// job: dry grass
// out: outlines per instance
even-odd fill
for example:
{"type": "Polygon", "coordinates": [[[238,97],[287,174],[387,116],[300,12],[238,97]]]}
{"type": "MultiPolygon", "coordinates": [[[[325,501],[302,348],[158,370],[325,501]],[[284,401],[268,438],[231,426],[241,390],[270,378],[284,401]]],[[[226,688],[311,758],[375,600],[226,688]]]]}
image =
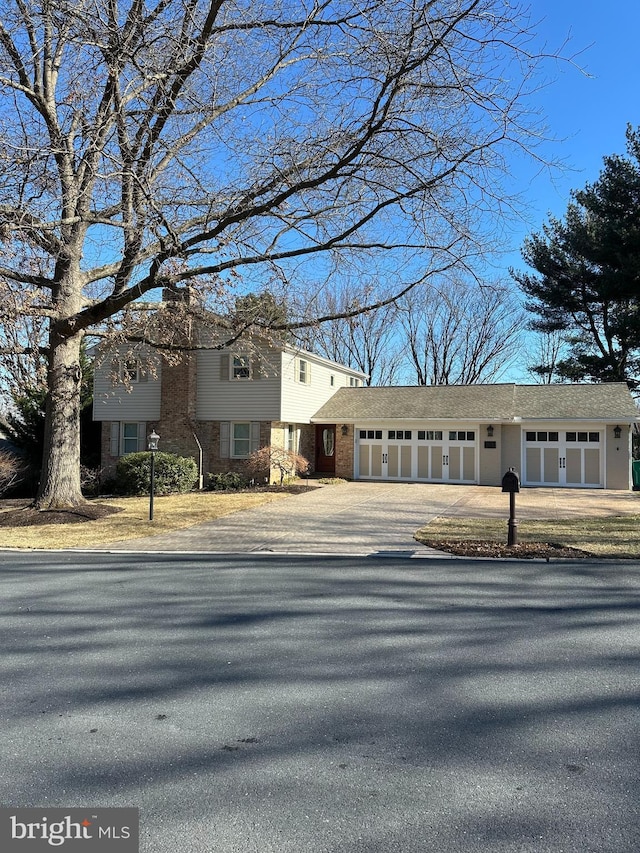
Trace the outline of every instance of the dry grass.
{"type": "Polygon", "coordinates": [[[99,503],[121,508],[119,512],[97,520],[73,524],[40,525],[31,527],[0,527],[0,547],[31,549],[54,549],[79,548],[160,534],[192,526],[266,503],[288,497],[288,492],[250,492],[228,493],[204,492],[154,498],[154,520],[149,522],[149,497],[129,498],[99,499],[99,503]]]}
{"type": "MultiPolygon", "coordinates": [[[[640,559],[640,516],[611,516],[595,518],[562,520],[518,520],[518,541],[522,543],[552,543],[580,549],[596,556],[640,559]]],[[[477,540],[506,542],[508,522],[504,519],[474,518],[436,518],[416,533],[416,539],[425,544],[436,540],[458,541],[477,540]]]]}

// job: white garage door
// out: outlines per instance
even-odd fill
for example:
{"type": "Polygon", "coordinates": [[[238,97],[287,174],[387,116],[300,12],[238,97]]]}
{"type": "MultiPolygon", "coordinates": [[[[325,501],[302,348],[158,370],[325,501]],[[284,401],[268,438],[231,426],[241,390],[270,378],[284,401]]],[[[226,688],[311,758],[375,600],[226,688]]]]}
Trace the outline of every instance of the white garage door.
{"type": "Polygon", "coordinates": [[[603,456],[602,449],[603,435],[601,430],[595,429],[582,431],[561,429],[540,431],[526,430],[524,434],[524,472],[523,483],[527,485],[586,487],[603,487],[603,456]]]}
{"type": "Polygon", "coordinates": [[[358,473],[358,479],[381,479],[432,482],[476,483],[476,442],[477,430],[462,429],[458,430],[442,429],[373,429],[356,427],[358,473]]]}

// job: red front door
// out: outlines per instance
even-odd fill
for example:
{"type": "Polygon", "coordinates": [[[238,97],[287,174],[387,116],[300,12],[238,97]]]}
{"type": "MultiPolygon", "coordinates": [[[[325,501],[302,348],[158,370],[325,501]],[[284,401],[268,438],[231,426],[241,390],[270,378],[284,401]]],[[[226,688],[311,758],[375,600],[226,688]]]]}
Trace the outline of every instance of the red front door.
{"type": "Polygon", "coordinates": [[[335,425],[316,425],[316,461],[315,468],[316,472],[325,473],[335,473],[335,447],[336,429],[335,425]]]}

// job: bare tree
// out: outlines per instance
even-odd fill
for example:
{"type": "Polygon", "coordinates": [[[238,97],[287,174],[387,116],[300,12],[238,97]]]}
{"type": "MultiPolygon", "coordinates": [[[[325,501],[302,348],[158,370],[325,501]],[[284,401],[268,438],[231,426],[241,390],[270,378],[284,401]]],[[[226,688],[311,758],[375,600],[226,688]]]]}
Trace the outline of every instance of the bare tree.
{"type": "Polygon", "coordinates": [[[511,290],[503,285],[483,286],[458,280],[446,283],[429,294],[414,291],[399,303],[401,324],[403,328],[415,380],[419,385],[440,384],[470,384],[495,380],[520,357],[520,341],[524,325],[524,313],[515,299],[511,290]]]}
{"type": "Polygon", "coordinates": [[[550,384],[558,379],[557,366],[566,347],[566,333],[560,330],[545,332],[531,332],[526,350],[528,358],[527,368],[529,373],[533,376],[537,384],[550,384]]]}
{"type": "MultiPolygon", "coordinates": [[[[527,146],[533,138],[525,114],[528,82],[542,57],[534,55],[526,12],[494,0],[366,0],[236,1],[225,0],[0,0],[0,229],[4,258],[0,266],[0,307],[7,289],[21,288],[26,312],[47,321],[47,421],[43,471],[37,504],[42,508],[80,504],[79,453],[80,343],[85,334],[127,330],[127,312],[154,289],[192,286],[201,306],[230,288],[267,289],[272,278],[294,287],[299,274],[326,256],[336,267],[355,254],[403,258],[416,252],[442,267],[477,250],[478,224],[505,199],[499,182],[508,145],[527,146]]],[[[162,323],[149,324],[155,344],[184,346],[184,334],[168,341],[159,337],[162,323]]],[[[395,296],[412,285],[398,280],[395,296]]],[[[387,301],[372,293],[373,306],[387,301]]]]}
{"type": "MultiPolygon", "coordinates": [[[[332,360],[359,370],[367,375],[367,385],[390,385],[398,380],[401,357],[400,345],[397,338],[397,307],[394,301],[385,307],[345,317],[340,317],[299,330],[295,337],[302,345],[332,360]]],[[[370,301],[372,289],[366,289],[356,297],[350,288],[342,288],[336,293],[327,287],[314,297],[307,297],[305,308],[319,316],[350,314],[358,309],[360,298],[370,301]]]]}

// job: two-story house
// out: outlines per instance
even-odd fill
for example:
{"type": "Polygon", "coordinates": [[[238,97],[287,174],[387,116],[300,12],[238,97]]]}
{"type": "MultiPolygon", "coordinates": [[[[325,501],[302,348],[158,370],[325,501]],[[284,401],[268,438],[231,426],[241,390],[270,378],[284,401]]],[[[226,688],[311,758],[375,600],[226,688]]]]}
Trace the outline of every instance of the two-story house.
{"type": "Polygon", "coordinates": [[[176,365],[144,345],[119,357],[116,352],[99,361],[95,373],[93,417],[102,422],[102,466],[108,472],[113,470],[119,457],[125,454],[146,449],[148,435],[154,430],[161,436],[160,449],[196,458],[202,474],[242,470],[246,459],[253,450],[269,445],[287,448],[306,456],[315,472],[335,472],[335,424],[313,425],[311,416],[341,388],[361,386],[367,378],[363,373],[287,345],[277,346],[260,341],[245,345],[241,342],[229,349],[204,349],[187,352],[176,365]]]}

